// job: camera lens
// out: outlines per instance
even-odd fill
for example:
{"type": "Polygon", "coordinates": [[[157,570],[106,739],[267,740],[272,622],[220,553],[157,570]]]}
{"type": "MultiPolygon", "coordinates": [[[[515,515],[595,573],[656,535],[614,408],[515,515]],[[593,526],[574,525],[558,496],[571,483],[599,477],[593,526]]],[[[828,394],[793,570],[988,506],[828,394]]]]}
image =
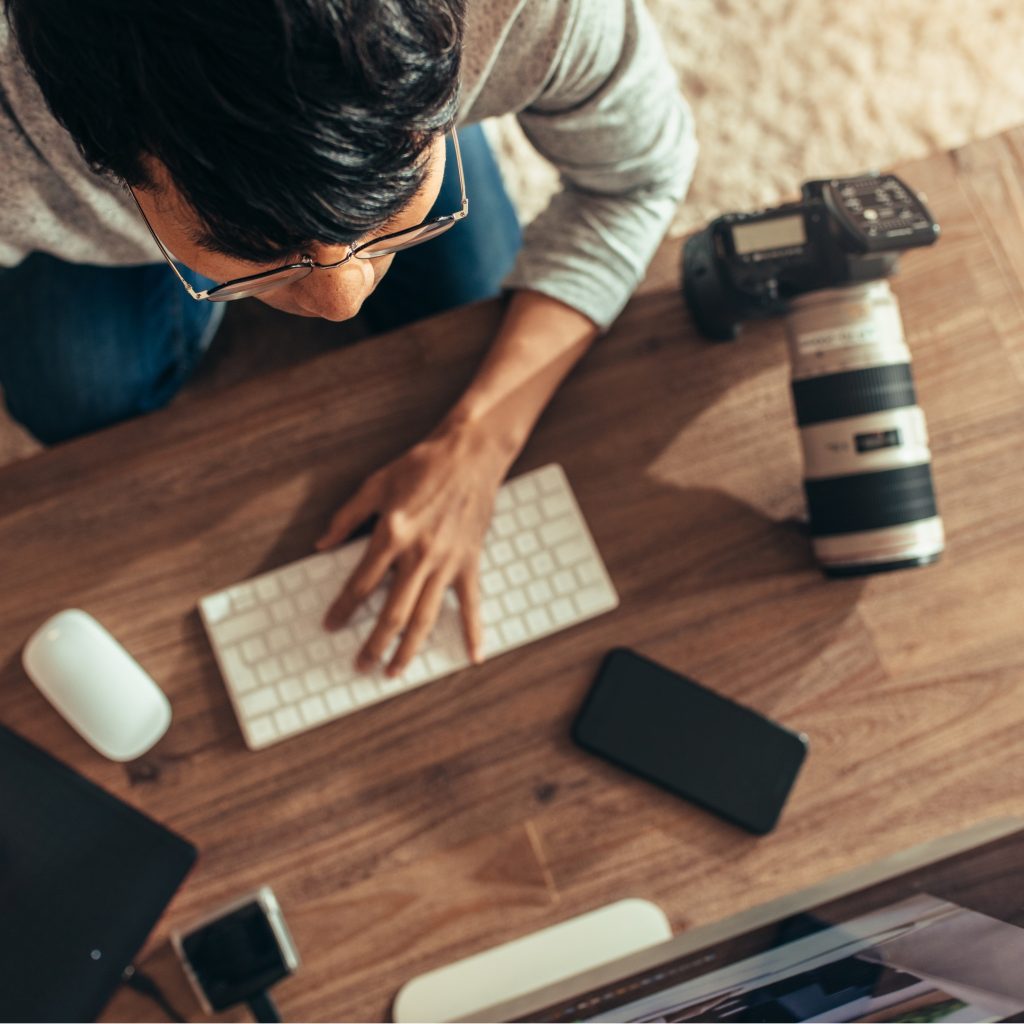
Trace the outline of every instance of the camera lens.
{"type": "Polygon", "coordinates": [[[834,575],[870,573],[935,562],[944,548],[944,537],[932,483],[931,458],[924,414],[918,405],[897,302],[885,279],[855,286],[814,292],[794,299],[786,319],[791,358],[793,399],[804,454],[806,494],[814,551],[825,572],[834,575]]]}

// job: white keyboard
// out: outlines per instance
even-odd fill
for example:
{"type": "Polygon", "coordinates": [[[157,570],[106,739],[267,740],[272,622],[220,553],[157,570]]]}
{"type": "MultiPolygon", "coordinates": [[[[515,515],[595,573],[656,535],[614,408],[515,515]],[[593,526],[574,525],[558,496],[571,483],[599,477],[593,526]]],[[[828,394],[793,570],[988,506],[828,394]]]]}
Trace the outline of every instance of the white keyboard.
{"type": "MultiPolygon", "coordinates": [[[[386,584],[377,589],[341,630],[330,634],[321,627],[324,614],[361,558],[367,537],[339,549],[314,555],[203,598],[198,607],[249,749],[257,750],[454,672],[469,664],[457,602],[449,589],[437,624],[422,648],[401,675],[389,679],[380,668],[364,674],[354,668],[354,659],[374,627],[386,595],[386,584]]],[[[483,656],[489,658],[564,629],[615,608],[619,600],[561,467],[552,464],[509,481],[500,489],[481,558],[481,615],[484,627],[483,656]]]]}

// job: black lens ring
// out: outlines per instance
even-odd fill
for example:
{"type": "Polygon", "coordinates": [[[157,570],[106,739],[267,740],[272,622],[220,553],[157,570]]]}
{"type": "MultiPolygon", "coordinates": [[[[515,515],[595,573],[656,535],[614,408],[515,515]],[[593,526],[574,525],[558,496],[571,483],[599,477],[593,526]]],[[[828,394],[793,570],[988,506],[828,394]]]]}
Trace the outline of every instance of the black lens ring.
{"type": "Polygon", "coordinates": [[[931,473],[930,462],[909,467],[814,480],[806,480],[804,484],[810,521],[811,537],[820,537],[882,529],[932,518],[938,515],[931,473]]]}
{"type": "Polygon", "coordinates": [[[799,427],[916,405],[917,401],[910,364],[902,363],[867,368],[793,381],[792,389],[799,427]]]}

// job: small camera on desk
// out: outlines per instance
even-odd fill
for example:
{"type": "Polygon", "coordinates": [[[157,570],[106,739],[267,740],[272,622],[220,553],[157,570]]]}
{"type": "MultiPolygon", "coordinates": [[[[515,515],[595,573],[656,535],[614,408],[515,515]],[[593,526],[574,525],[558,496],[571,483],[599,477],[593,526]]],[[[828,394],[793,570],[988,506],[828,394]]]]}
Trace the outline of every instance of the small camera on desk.
{"type": "Polygon", "coordinates": [[[299,964],[299,957],[274,894],[270,887],[264,886],[257,891],[231,903],[186,929],[172,934],[171,941],[182,962],[190,982],[206,1013],[219,1012],[245,1002],[258,1022],[281,1020],[267,990],[295,971],[299,964]]]}
{"type": "Polygon", "coordinates": [[[930,450],[924,414],[918,404],[898,305],[886,279],[896,272],[901,251],[934,243],[940,231],[920,196],[894,175],[868,174],[856,177],[805,182],[800,201],[757,212],[724,214],[684,243],[684,296],[699,331],[712,341],[735,339],[744,320],[784,315],[789,343],[793,401],[803,449],[806,498],[814,553],[827,575],[850,576],[928,564],[937,560],[944,549],[944,533],[933,490],[930,450]]]}

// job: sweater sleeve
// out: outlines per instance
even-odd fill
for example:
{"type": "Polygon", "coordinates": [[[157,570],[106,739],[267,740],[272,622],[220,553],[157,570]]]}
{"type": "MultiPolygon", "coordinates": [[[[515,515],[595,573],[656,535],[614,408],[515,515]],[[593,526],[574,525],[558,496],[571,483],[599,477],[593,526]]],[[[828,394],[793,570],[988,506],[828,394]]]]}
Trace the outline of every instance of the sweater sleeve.
{"type": "Polygon", "coordinates": [[[697,151],[691,111],[683,98],[653,22],[641,0],[574,0],[552,73],[539,96],[517,115],[528,141],[558,169],[563,188],[525,231],[523,249],[504,286],[511,289],[532,289],[558,299],[579,310],[604,329],[614,320],[640,281],[692,177],[697,151]]]}

